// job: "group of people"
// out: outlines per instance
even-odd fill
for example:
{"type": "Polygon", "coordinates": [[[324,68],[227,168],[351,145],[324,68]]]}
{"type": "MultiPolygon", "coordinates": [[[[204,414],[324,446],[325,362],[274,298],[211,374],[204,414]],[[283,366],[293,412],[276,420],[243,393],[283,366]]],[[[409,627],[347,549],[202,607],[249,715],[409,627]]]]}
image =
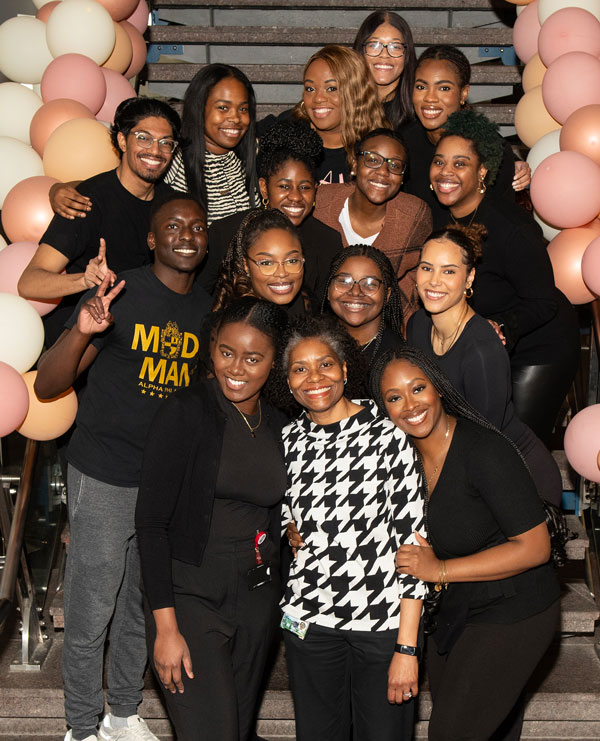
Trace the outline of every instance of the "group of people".
{"type": "Polygon", "coordinates": [[[117,170],[51,189],[54,218],[18,285],[22,296],[63,301],[46,320],[48,350],[39,361],[35,392],[48,399],[74,384],[82,389],[77,420],[67,448],[70,545],[65,578],[65,639],[63,656],[67,741],[157,739],[137,713],[148,656],[162,689],[178,739],[253,740],[258,702],[273,642],[282,627],[299,741],[411,739],[421,657],[425,654],[433,700],[429,739],[519,738],[519,696],[558,627],[559,596],[543,502],[560,505],[560,476],[545,444],[577,367],[578,331],[572,308],[556,287],[541,230],[514,198],[531,176],[490,121],[468,108],[470,64],[454,46],[431,46],[417,60],[409,26],[397,14],[380,11],[364,20],[352,49],[330,44],[311,56],[304,68],[302,100],[292,111],[257,122],[254,92],[243,72],[224,63],[205,66],[186,91],[182,121],[166,103],[141,97],[121,103],[111,133],[121,158],[117,170]],[[108,641],[108,713],[104,715],[103,662],[108,641]]]}

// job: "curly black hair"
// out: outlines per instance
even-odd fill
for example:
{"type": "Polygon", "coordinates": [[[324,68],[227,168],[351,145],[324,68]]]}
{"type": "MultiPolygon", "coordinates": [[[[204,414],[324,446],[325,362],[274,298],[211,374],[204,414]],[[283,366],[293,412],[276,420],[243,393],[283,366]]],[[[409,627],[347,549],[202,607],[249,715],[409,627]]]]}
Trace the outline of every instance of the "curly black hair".
{"type": "Polygon", "coordinates": [[[306,166],[316,183],[317,177],[317,163],[323,153],[323,144],[320,136],[303,122],[292,120],[284,120],[273,125],[259,140],[259,149],[257,157],[257,173],[259,178],[269,179],[274,173],[278,172],[282,165],[290,161],[302,163],[306,166]]]}
{"type": "Polygon", "coordinates": [[[289,232],[298,242],[300,251],[302,251],[301,242],[296,228],[283,213],[276,209],[263,209],[257,208],[249,211],[243,219],[229,246],[222,263],[221,271],[214,294],[213,312],[223,308],[236,298],[254,295],[252,289],[250,278],[245,269],[245,262],[249,249],[262,234],[272,229],[280,229],[289,232]]]}
{"type": "Polygon", "coordinates": [[[384,330],[387,326],[402,337],[403,329],[403,313],[401,295],[396,274],[388,257],[380,250],[370,245],[362,244],[357,244],[349,246],[341,251],[333,258],[322,298],[321,309],[322,314],[328,306],[328,294],[332,279],[336,276],[347,259],[353,257],[365,257],[373,261],[381,273],[383,280],[383,287],[386,293],[389,289],[389,296],[384,303],[381,323],[374,344],[371,357],[376,356],[380,346],[384,330]]]}
{"type": "Polygon", "coordinates": [[[504,152],[504,141],[499,133],[499,127],[482,114],[475,113],[472,109],[464,109],[451,114],[444,125],[440,141],[450,136],[456,136],[470,141],[480,161],[487,169],[486,184],[492,185],[498,173],[504,152]]]}

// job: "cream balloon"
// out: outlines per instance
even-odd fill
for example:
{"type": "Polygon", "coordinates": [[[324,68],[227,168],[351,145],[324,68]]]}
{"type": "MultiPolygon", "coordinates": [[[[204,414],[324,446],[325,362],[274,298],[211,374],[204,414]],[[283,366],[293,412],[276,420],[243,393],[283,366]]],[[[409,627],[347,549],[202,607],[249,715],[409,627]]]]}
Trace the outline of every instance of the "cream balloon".
{"type": "Polygon", "coordinates": [[[43,103],[41,97],[25,86],[14,82],[0,83],[0,110],[2,114],[0,118],[0,136],[9,136],[30,144],[29,130],[32,118],[43,103]]]}
{"type": "Polygon", "coordinates": [[[62,124],[54,131],[46,142],[43,158],[45,174],[64,182],[86,179],[95,175],[115,168],[120,160],[112,145],[109,130],[98,121],[89,119],[72,119],[62,124]]]}
{"type": "Polygon", "coordinates": [[[0,253],[7,245],[7,243],[5,239],[0,235],[0,253]]]}
{"type": "Polygon", "coordinates": [[[24,421],[17,429],[20,434],[30,439],[41,441],[51,440],[61,436],[72,426],[76,416],[78,405],[77,397],[73,389],[69,389],[53,399],[43,400],[36,395],[34,388],[37,371],[31,371],[23,376],[29,395],[29,408],[24,421]]]}
{"type": "Polygon", "coordinates": [[[525,92],[527,92],[535,87],[542,85],[544,75],[547,69],[540,59],[539,54],[535,54],[527,63],[523,69],[522,78],[522,85],[525,92]]]}
{"type": "Polygon", "coordinates": [[[551,131],[561,128],[560,124],[549,114],[544,104],[542,96],[542,86],[540,85],[526,92],[518,102],[515,112],[515,127],[518,135],[525,145],[531,148],[543,136],[551,131]]]}
{"type": "Polygon", "coordinates": [[[32,367],[38,358],[42,350],[44,339],[44,327],[40,316],[26,299],[9,293],[0,293],[0,361],[4,362],[16,369],[20,373],[24,373],[32,367]]]}
{"type": "Polygon", "coordinates": [[[54,57],[70,53],[77,53],[88,57],[100,65],[108,59],[114,49],[116,37],[114,23],[108,11],[94,0],[64,0],[53,11],[45,25],[48,47],[54,57]]]}
{"type": "Polygon", "coordinates": [[[543,24],[548,17],[557,11],[569,7],[574,7],[581,8],[588,11],[593,14],[596,18],[600,19],[600,0],[538,0],[538,16],[540,24],[543,24]]]}
{"type": "Polygon", "coordinates": [[[106,69],[110,69],[122,75],[129,67],[131,63],[133,55],[133,49],[130,37],[126,30],[120,24],[115,22],[115,27],[116,41],[113,51],[102,67],[106,69]]]}
{"type": "Polygon", "coordinates": [[[40,157],[30,145],[12,137],[0,136],[0,210],[7,194],[17,183],[26,178],[43,175],[43,165],[40,157]]]}
{"type": "Polygon", "coordinates": [[[546,134],[537,141],[530,150],[527,158],[527,162],[530,166],[532,175],[540,163],[549,156],[560,151],[560,144],[559,142],[561,130],[555,130],[546,134]]]}
{"type": "Polygon", "coordinates": [[[36,84],[40,82],[44,71],[53,58],[48,46],[46,38],[46,23],[32,16],[23,15],[10,18],[0,26],[0,72],[12,81],[31,84],[36,84]]]}

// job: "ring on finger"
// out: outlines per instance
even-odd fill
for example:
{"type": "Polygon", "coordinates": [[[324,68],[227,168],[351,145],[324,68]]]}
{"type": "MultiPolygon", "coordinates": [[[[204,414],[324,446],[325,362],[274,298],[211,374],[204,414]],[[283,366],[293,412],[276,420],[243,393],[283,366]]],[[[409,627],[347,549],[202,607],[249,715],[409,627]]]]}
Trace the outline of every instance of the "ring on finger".
{"type": "Polygon", "coordinates": [[[410,691],[406,693],[404,692],[403,691],[403,696],[405,697],[412,698],[413,694],[412,695],[412,690],[408,690],[410,691]]]}

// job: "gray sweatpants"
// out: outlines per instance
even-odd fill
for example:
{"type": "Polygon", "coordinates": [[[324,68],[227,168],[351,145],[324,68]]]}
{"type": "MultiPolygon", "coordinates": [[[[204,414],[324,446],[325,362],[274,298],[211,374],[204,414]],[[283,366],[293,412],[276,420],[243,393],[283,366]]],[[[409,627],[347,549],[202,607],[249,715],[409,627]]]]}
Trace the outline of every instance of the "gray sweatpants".
{"type": "Polygon", "coordinates": [[[70,526],[70,544],[65,576],[65,630],[62,666],[65,695],[65,714],[75,738],[82,738],[95,733],[98,720],[104,709],[103,678],[103,659],[107,633],[109,642],[108,699],[113,714],[122,717],[133,715],[142,699],[143,677],[147,659],[139,558],[134,523],[137,488],[116,487],[99,481],[83,474],[69,464],[68,471],[68,499],[70,526]]]}

